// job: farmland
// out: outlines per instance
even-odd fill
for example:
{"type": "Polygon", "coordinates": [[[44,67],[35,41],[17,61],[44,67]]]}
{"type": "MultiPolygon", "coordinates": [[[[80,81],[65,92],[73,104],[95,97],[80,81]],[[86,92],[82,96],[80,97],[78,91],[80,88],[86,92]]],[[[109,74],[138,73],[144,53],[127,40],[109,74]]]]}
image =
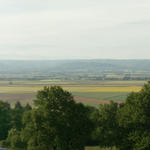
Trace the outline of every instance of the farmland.
{"type": "MultiPolygon", "coordinates": [[[[146,93],[146,97],[139,99],[138,94],[143,92],[141,89],[148,79],[150,80],[149,62],[144,65],[143,71],[139,61],[139,65],[134,62],[134,63],[118,62],[113,61],[113,65],[106,62],[94,60],[86,62],[82,61],[66,62],[60,66],[58,62],[54,66],[50,66],[51,62],[20,62],[22,61],[14,62],[12,61],[7,63],[2,61],[1,65],[2,67],[0,71],[0,100],[6,101],[11,104],[11,108],[7,103],[1,101],[1,107],[5,110],[4,113],[6,117],[1,117],[0,119],[7,118],[3,121],[8,127],[12,123],[11,131],[9,129],[10,135],[7,130],[4,138],[13,149],[14,144],[10,144],[16,139],[16,134],[19,140],[25,137],[27,132],[27,145],[31,147],[35,135],[45,135],[44,141],[48,141],[43,149],[47,149],[50,140],[52,140],[54,144],[56,140],[61,146],[61,142],[70,144],[71,147],[73,142],[67,142],[71,139],[79,141],[78,143],[82,142],[85,137],[89,137],[89,144],[84,144],[84,146],[89,145],[96,145],[93,147],[86,147],[85,150],[110,150],[110,148],[105,149],[102,147],[109,147],[114,146],[112,150],[116,150],[118,143],[126,147],[129,139],[128,138],[131,134],[127,134],[127,139],[123,134],[120,137],[120,133],[126,133],[128,129],[128,121],[125,130],[124,127],[124,122],[122,122],[121,127],[119,123],[122,118],[128,120],[128,116],[133,115],[132,119],[136,116],[138,123],[141,113],[141,109],[144,113],[143,117],[148,109],[143,110],[141,107],[144,99],[146,105],[148,101],[149,87],[146,93]],[[134,112],[136,101],[133,97],[129,96],[129,101],[125,101],[130,92],[138,92],[135,94],[140,103],[138,111],[134,112]],[[65,90],[72,92],[68,95],[59,87],[47,88],[43,89],[44,86],[60,86],[65,90]],[[36,97],[38,93],[37,107],[31,107],[25,104],[29,103],[33,106],[33,101],[36,97]],[[70,102],[71,94],[74,96],[74,99],[77,103],[70,102]],[[27,125],[22,124],[22,119],[25,113],[25,124],[27,125]],[[116,103],[124,103],[124,107],[120,107],[116,103]],[[97,137],[92,137],[93,133],[88,132],[93,130],[97,137]],[[57,134],[57,128],[59,132],[64,130],[63,134],[57,134]],[[95,108],[86,107],[85,105],[95,106],[95,108]],[[76,138],[70,138],[69,133],[76,138]],[[8,116],[10,116],[10,122],[7,121],[8,116]],[[99,106],[99,104],[111,104],[109,105],[103,105],[99,106]],[[54,137],[49,139],[50,135],[54,135],[54,137]],[[27,110],[31,110],[30,112],[26,114],[27,110]],[[115,103],[110,103],[112,99],[115,103]],[[134,103],[129,103],[131,99],[134,103]],[[58,129],[58,124],[62,128],[58,129]],[[64,99],[60,94],[66,97],[64,99]],[[86,105],[78,104],[80,102],[86,105]],[[38,132],[37,134],[37,127],[39,127],[38,132]],[[58,136],[61,140],[57,140],[58,136]],[[121,142],[125,139],[125,143],[121,142]],[[44,91],[37,93],[40,90],[44,91]],[[22,103],[15,103],[18,101],[22,103]],[[98,147],[99,144],[102,148],[98,147]],[[45,129],[43,131],[43,125],[45,129]]],[[[42,136],[39,145],[42,145],[43,137],[42,136]]],[[[141,134],[145,129],[141,126],[141,134]]],[[[136,130],[136,124],[132,127],[136,130]]],[[[141,136],[137,135],[137,139],[141,136]]],[[[148,88],[150,83],[148,83],[148,88]]],[[[132,120],[134,125],[134,120],[132,120]]],[[[1,131],[3,134],[3,129],[1,131]]]]}
{"type": "Polygon", "coordinates": [[[36,92],[41,89],[45,86],[59,85],[60,86],[74,94],[76,100],[79,101],[81,100],[83,103],[90,104],[98,104],[102,102],[111,100],[118,101],[124,101],[128,94],[128,93],[133,92],[131,91],[138,92],[141,88],[141,86],[146,82],[144,81],[102,81],[82,80],[52,80],[48,79],[50,80],[40,80],[36,81],[32,80],[31,81],[27,80],[22,80],[4,81],[0,81],[0,99],[13,103],[17,101],[21,101],[23,104],[29,102],[30,104],[34,98],[35,100],[36,92]]]}
{"type": "Polygon", "coordinates": [[[85,101],[84,103],[89,104],[95,104],[102,103],[106,101],[112,100],[120,102],[125,100],[128,94],[133,91],[138,92],[146,81],[150,79],[150,72],[149,70],[150,60],[68,60],[56,61],[58,60],[50,61],[43,61],[0,61],[0,99],[13,103],[17,101],[21,101],[23,103],[30,102],[34,99],[37,92],[39,90],[46,86],[58,85],[69,91],[74,95],[76,100],[79,101],[82,97],[82,102],[85,101]]]}

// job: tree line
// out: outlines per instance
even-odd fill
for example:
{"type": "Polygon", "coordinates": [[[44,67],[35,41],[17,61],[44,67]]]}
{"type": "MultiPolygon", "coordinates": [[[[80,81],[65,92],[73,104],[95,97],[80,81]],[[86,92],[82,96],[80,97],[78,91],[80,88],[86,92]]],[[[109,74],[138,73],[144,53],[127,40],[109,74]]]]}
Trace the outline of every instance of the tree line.
{"type": "Polygon", "coordinates": [[[12,150],[84,150],[85,146],[99,145],[100,147],[109,148],[115,147],[119,150],[150,150],[150,82],[146,83],[140,92],[130,93],[125,102],[120,104],[112,102],[106,105],[99,105],[99,108],[92,107],[90,106],[86,106],[81,103],[76,103],[71,93],[62,89],[62,88],[58,86],[46,87],[42,90],[38,92],[35,100],[33,108],[28,104],[26,106],[22,106],[18,101],[12,109],[7,102],[0,101],[0,144],[2,147],[6,147],[12,150]]]}

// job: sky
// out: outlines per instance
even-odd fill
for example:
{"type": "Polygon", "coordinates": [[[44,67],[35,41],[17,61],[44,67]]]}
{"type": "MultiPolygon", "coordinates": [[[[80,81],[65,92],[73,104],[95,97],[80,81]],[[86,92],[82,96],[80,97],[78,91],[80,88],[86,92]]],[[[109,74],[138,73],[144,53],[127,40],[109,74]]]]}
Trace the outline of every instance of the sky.
{"type": "Polygon", "coordinates": [[[150,0],[0,0],[0,59],[7,59],[18,60],[22,59],[27,60],[36,60],[40,59],[44,60],[59,59],[111,59],[150,59],[150,0]]]}

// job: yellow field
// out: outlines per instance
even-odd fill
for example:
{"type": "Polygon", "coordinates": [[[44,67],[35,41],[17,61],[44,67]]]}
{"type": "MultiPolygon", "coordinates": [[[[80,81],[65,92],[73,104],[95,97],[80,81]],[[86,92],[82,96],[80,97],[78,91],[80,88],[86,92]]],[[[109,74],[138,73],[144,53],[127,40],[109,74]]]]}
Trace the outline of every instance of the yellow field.
{"type": "MultiPolygon", "coordinates": [[[[127,92],[125,93],[129,92],[133,92],[132,91],[136,92],[140,90],[142,88],[139,86],[127,86],[123,87],[103,86],[96,86],[92,85],[94,86],[63,86],[64,89],[69,91],[72,92],[127,92]]],[[[35,86],[0,86],[0,93],[29,93],[36,92],[44,87],[42,86],[37,85],[35,86]]]]}
{"type": "Polygon", "coordinates": [[[92,86],[94,87],[81,86],[79,87],[65,87],[63,88],[72,92],[133,92],[131,91],[136,92],[137,92],[142,88],[138,86],[134,86],[132,87],[133,86],[125,87],[96,87],[92,86]]]}

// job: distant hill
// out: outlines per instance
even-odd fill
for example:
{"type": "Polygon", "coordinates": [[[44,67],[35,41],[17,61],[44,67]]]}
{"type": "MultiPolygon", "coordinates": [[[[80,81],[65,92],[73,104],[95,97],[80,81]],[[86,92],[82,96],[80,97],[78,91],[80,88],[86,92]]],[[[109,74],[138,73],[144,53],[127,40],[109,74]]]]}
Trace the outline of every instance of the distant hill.
{"type": "Polygon", "coordinates": [[[127,77],[134,74],[135,75],[139,75],[143,77],[150,77],[150,60],[117,60],[105,59],[101,59],[99,60],[49,60],[41,61],[43,60],[38,61],[34,61],[30,60],[31,61],[15,60],[6,60],[0,61],[0,75],[20,75],[18,74],[24,75],[22,74],[27,75],[33,74],[32,75],[38,74],[45,76],[64,76],[62,77],[69,76],[97,76],[102,76],[109,74],[119,75],[123,75],[127,77]]]}

